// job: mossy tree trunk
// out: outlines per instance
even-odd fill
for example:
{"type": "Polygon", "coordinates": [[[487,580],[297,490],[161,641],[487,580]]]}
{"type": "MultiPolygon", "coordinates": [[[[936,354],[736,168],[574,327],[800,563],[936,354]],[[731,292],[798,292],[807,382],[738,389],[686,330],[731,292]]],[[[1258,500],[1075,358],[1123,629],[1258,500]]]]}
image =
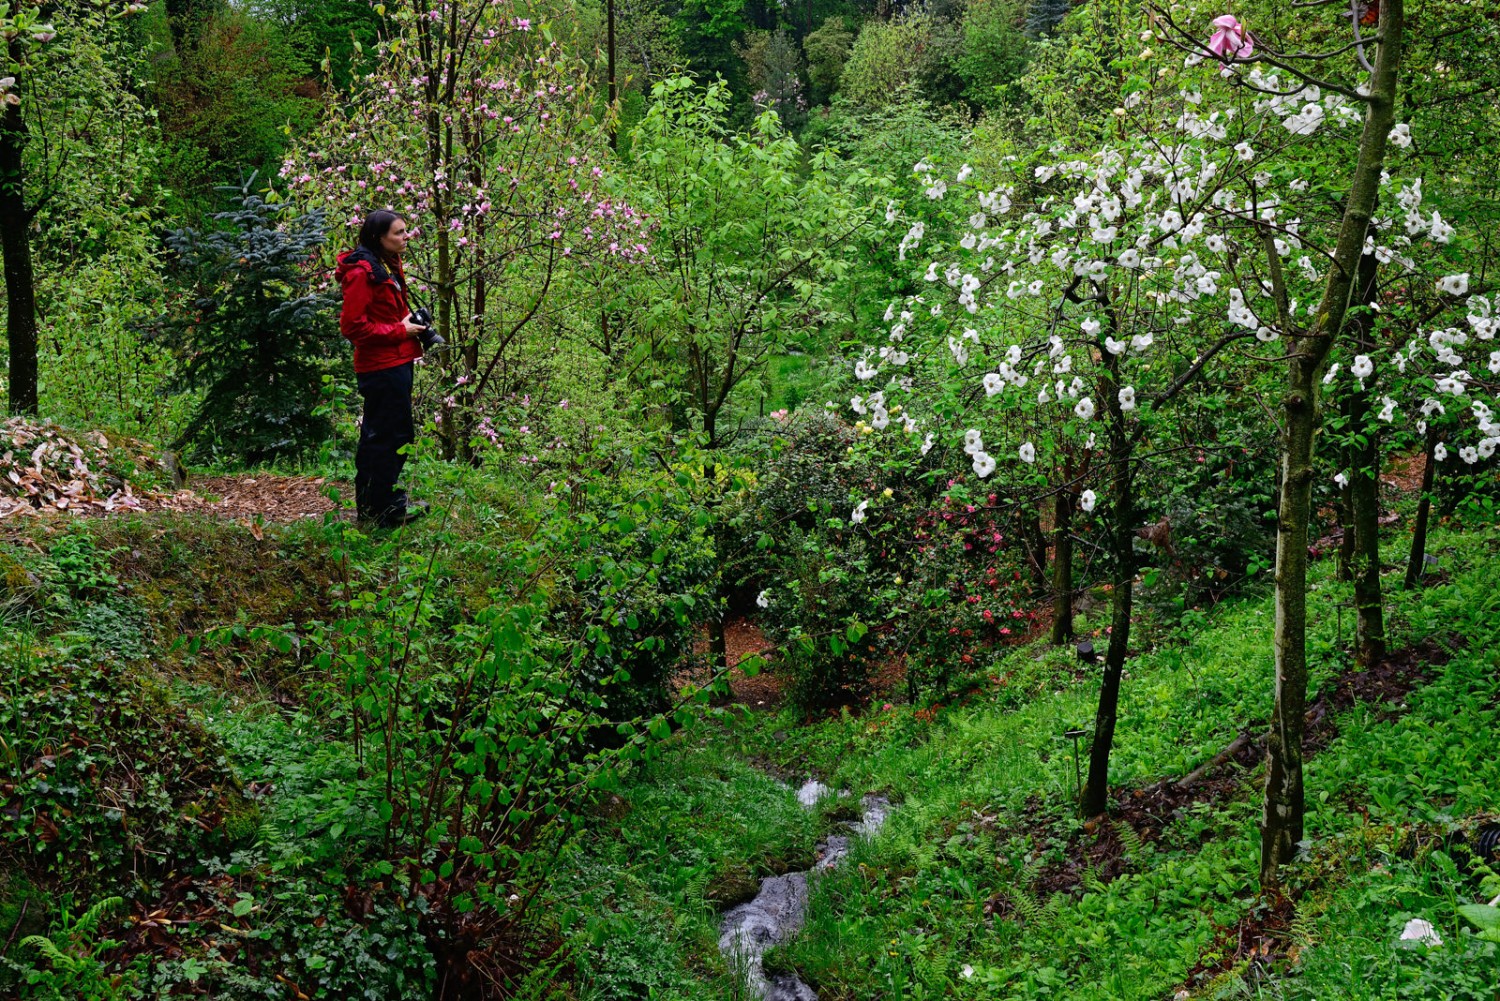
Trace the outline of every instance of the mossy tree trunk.
{"type": "MultiPolygon", "coordinates": [[[[1369,84],[1369,104],[1337,243],[1323,293],[1310,327],[1299,332],[1293,328],[1279,258],[1271,248],[1267,256],[1282,322],[1289,333],[1286,388],[1282,403],[1281,488],[1278,525],[1274,641],[1275,665],[1275,701],[1268,743],[1261,828],[1261,885],[1267,890],[1279,886],[1279,868],[1293,858],[1304,835],[1304,799],[1302,747],[1307,688],[1306,627],[1306,590],[1314,439],[1319,423],[1318,378],[1335,338],[1343,328],[1377,196],[1389,133],[1394,125],[1394,109],[1404,34],[1404,0],[1388,0],[1381,10],[1381,42],[1369,84]]],[[[1262,235],[1269,249],[1272,238],[1268,231],[1262,235]]]]}
{"type": "Polygon", "coordinates": [[[1121,700],[1121,678],[1125,671],[1125,655],[1130,648],[1130,621],[1136,571],[1136,487],[1130,459],[1131,445],[1122,419],[1118,419],[1110,432],[1110,504],[1110,556],[1115,564],[1110,602],[1110,646],[1104,660],[1104,677],[1100,685],[1100,703],[1094,714],[1094,741],[1089,748],[1089,780],[1083,788],[1083,816],[1094,816],[1110,807],[1110,754],[1115,746],[1115,725],[1121,700]]]}

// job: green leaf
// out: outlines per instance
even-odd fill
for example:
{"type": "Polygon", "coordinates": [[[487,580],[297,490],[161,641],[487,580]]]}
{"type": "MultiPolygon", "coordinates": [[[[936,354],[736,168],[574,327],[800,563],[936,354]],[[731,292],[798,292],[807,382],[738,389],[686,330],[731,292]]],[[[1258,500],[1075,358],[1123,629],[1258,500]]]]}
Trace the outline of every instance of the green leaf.
{"type": "Polygon", "coordinates": [[[254,909],[255,905],[254,899],[250,897],[243,897],[236,901],[232,908],[232,912],[235,917],[242,917],[249,913],[254,909]]]}
{"type": "Polygon", "coordinates": [[[866,635],[868,628],[864,623],[856,621],[849,624],[846,630],[846,635],[850,643],[857,643],[866,635]]]}
{"type": "Polygon", "coordinates": [[[1460,914],[1481,930],[1500,930],[1500,907],[1477,904],[1465,904],[1458,908],[1460,914]]]}

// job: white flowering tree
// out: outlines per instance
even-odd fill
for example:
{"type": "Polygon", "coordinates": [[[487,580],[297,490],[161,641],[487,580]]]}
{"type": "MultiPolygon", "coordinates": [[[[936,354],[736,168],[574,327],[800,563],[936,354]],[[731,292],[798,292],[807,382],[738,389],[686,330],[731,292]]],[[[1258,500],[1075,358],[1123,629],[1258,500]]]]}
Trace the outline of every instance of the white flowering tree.
{"type": "Polygon", "coordinates": [[[1398,216],[1374,221],[1386,242],[1367,241],[1358,284],[1360,309],[1350,322],[1351,339],[1324,376],[1325,385],[1344,402],[1346,453],[1334,480],[1349,495],[1353,526],[1352,565],[1357,610],[1356,659],[1367,665],[1383,656],[1384,636],[1379,575],[1378,518],[1379,441],[1388,426],[1414,431],[1424,462],[1423,483],[1408,561],[1406,586],[1415,586],[1422,572],[1427,526],[1436,474],[1445,467],[1458,475],[1487,469],[1500,444],[1500,428],[1490,401],[1500,383],[1500,351],[1494,349],[1500,318],[1494,316],[1490,297],[1471,289],[1468,272],[1442,275],[1412,271],[1414,261],[1398,248],[1411,244],[1401,228],[1414,229],[1428,217],[1422,209],[1422,182],[1419,176],[1398,190],[1398,216]]]}
{"type": "MultiPolygon", "coordinates": [[[[1306,694],[1305,599],[1314,438],[1321,419],[1319,399],[1333,346],[1344,337],[1355,280],[1374,218],[1388,145],[1408,144],[1411,131],[1395,122],[1393,104],[1404,27],[1400,2],[1385,7],[1379,35],[1343,48],[1348,84],[1313,77],[1299,66],[1328,67],[1340,54],[1306,60],[1269,50],[1233,16],[1180,26],[1161,9],[1139,25],[1142,50],[1122,61],[1118,138],[1084,150],[1060,141],[1040,165],[1011,160],[983,172],[919,163],[927,197],[910,206],[900,250],[905,260],[925,261],[928,291],[892,308],[911,317],[888,327],[855,363],[855,376],[876,388],[876,427],[899,396],[915,452],[962,438],[974,476],[987,478],[1000,464],[1027,464],[1049,443],[1014,442],[1006,431],[1017,408],[1052,407],[1072,412],[1062,437],[1093,453],[1113,558],[1113,607],[1084,808],[1099,813],[1107,803],[1107,766],[1129,636],[1139,475],[1155,449],[1170,447],[1158,433],[1173,404],[1203,385],[1206,372],[1227,383],[1243,369],[1284,366],[1275,633],[1277,709],[1270,741],[1262,878],[1269,885],[1302,836],[1301,731],[1306,694]],[[968,226],[954,246],[929,246],[923,241],[934,214],[962,218],[968,226]],[[1152,47],[1164,43],[1181,48],[1186,58],[1166,62],[1152,47]],[[1364,48],[1374,49],[1374,64],[1364,69],[1364,48]]],[[[1440,215],[1411,211],[1400,225],[1422,224],[1399,247],[1404,271],[1423,272],[1409,254],[1436,254],[1455,234],[1440,215]]],[[[1086,515],[1096,507],[1095,490],[1083,489],[1078,503],[1086,515]]]]}

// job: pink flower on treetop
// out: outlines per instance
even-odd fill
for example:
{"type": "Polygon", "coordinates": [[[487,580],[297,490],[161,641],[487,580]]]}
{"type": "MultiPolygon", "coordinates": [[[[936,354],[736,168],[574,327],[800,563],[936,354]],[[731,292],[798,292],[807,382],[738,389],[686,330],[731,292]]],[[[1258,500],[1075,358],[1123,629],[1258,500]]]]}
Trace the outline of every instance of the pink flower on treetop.
{"type": "Polygon", "coordinates": [[[1212,23],[1218,30],[1212,35],[1207,45],[1208,49],[1225,61],[1235,58],[1247,58],[1254,52],[1253,39],[1233,14],[1225,14],[1215,19],[1212,23]]]}

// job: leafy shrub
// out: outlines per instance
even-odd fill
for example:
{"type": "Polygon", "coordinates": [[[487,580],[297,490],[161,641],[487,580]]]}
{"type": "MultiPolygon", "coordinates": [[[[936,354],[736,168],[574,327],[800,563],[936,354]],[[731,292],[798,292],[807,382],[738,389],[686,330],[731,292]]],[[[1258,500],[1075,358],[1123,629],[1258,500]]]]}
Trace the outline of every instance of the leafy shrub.
{"type": "Polygon", "coordinates": [[[571,665],[587,692],[602,699],[610,714],[623,720],[659,712],[667,705],[670,673],[683,665],[691,644],[694,624],[710,612],[707,596],[717,568],[712,541],[706,530],[707,514],[693,495],[691,477],[680,473],[681,479],[655,478],[656,489],[603,490],[580,495],[584,505],[548,534],[556,556],[572,560],[576,571],[560,583],[550,606],[548,631],[572,651],[571,665]]]}
{"type": "Polygon", "coordinates": [[[9,650],[0,678],[0,737],[9,753],[0,763],[0,860],[38,872],[67,872],[103,890],[133,871],[141,875],[165,870],[228,841],[225,819],[245,805],[217,741],[189,721],[141,674],[93,655],[89,643],[60,652],[19,645],[9,650]]]}
{"type": "Polygon", "coordinates": [[[767,549],[763,564],[745,578],[768,591],[763,622],[783,645],[793,700],[808,710],[859,703],[869,694],[871,668],[884,661],[904,666],[908,697],[944,687],[954,674],[983,667],[984,648],[1023,639],[1035,615],[1026,609],[1015,543],[1009,541],[1006,509],[997,493],[971,498],[956,479],[940,494],[928,475],[900,477],[875,468],[855,445],[862,432],[820,411],[799,413],[786,420],[755,489],[755,516],[767,549]],[[863,522],[855,520],[851,510],[859,497],[870,498],[863,522]]]}
{"type": "Polygon", "coordinates": [[[963,20],[963,51],[957,62],[957,71],[964,83],[963,98],[987,109],[996,109],[1005,105],[1009,88],[1024,72],[1027,64],[1027,41],[1022,27],[1026,5],[1015,0],[981,0],[969,5],[963,20]]]}
{"type": "Polygon", "coordinates": [[[840,78],[852,47],[855,36],[847,27],[843,18],[830,17],[803,39],[803,49],[807,62],[809,79],[812,86],[812,101],[816,104],[824,104],[838,88],[840,78]]]}
{"type": "Polygon", "coordinates": [[[927,35],[927,24],[918,16],[888,21],[873,19],[865,22],[854,42],[840,77],[839,92],[856,104],[878,107],[895,100],[904,85],[912,80],[917,67],[917,59],[927,35]]]}
{"type": "Polygon", "coordinates": [[[1141,598],[1143,605],[1168,624],[1175,622],[1185,609],[1217,601],[1273,564],[1275,517],[1275,454],[1269,431],[1244,427],[1220,432],[1238,435],[1246,444],[1213,452],[1197,449],[1184,450],[1162,469],[1159,481],[1164,487],[1158,500],[1141,513],[1148,526],[1139,532],[1140,563],[1157,568],[1147,572],[1141,598]]]}

